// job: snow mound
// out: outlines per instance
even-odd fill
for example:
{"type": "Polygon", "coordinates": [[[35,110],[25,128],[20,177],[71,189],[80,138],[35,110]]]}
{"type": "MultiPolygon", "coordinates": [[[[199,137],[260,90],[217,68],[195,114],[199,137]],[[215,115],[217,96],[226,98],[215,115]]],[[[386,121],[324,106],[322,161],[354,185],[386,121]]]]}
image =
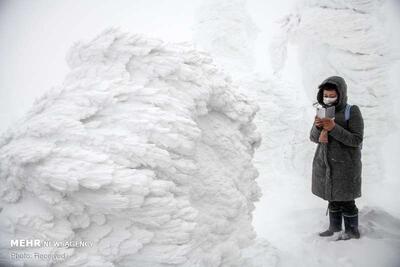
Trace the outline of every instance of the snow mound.
{"type": "Polygon", "coordinates": [[[252,244],[256,236],[251,223],[254,204],[261,196],[261,191],[255,180],[258,174],[252,162],[254,151],[260,144],[261,139],[253,122],[258,106],[241,94],[229,77],[217,69],[208,54],[196,51],[189,43],[168,43],[141,35],[131,35],[111,27],[88,43],[78,42],[69,51],[67,61],[71,69],[62,86],[54,88],[37,100],[25,117],[3,134],[0,140],[0,227],[1,237],[0,250],[1,262],[10,263],[10,252],[64,254],[67,258],[60,260],[12,259],[14,265],[33,264],[45,266],[58,262],[55,266],[240,266],[245,262],[240,251],[252,244]],[[40,240],[41,247],[10,247],[10,239],[40,240]],[[77,242],[82,241],[84,245],[66,246],[44,245],[44,241],[77,242]]]}

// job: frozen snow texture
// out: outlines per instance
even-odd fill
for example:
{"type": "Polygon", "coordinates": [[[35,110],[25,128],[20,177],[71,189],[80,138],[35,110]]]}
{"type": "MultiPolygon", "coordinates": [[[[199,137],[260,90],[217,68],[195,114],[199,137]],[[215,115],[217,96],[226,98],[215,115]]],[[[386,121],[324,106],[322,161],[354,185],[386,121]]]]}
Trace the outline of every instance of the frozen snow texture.
{"type": "Polygon", "coordinates": [[[205,0],[198,9],[194,31],[194,42],[199,46],[210,53],[219,65],[228,70],[235,70],[239,69],[243,72],[251,71],[254,65],[255,60],[253,52],[256,38],[259,30],[254,23],[246,9],[246,0],[205,0]]]}
{"type": "MultiPolygon", "coordinates": [[[[94,242],[92,247],[65,248],[53,247],[14,249],[26,252],[68,253],[67,260],[54,266],[242,266],[241,249],[250,245],[256,236],[251,224],[254,202],[260,198],[261,191],[254,179],[259,175],[252,162],[254,149],[259,146],[261,139],[252,121],[259,107],[244,96],[226,75],[217,69],[208,54],[197,51],[188,43],[171,44],[139,35],[129,35],[111,27],[88,43],[78,42],[69,51],[67,61],[71,69],[62,86],[54,88],[37,100],[29,113],[0,138],[0,195],[1,199],[0,228],[1,234],[0,255],[3,262],[9,258],[10,239],[29,239],[94,242]]],[[[12,262],[16,264],[33,263],[28,260],[12,262]]],[[[46,261],[34,262],[45,265],[46,261]]]]}
{"type": "Polygon", "coordinates": [[[307,0],[299,4],[296,11],[282,19],[282,30],[272,46],[272,52],[274,56],[275,70],[278,74],[282,70],[286,56],[286,43],[291,42],[298,45],[299,62],[303,71],[304,86],[311,100],[316,99],[317,85],[328,76],[337,75],[344,77],[348,85],[349,103],[358,105],[361,109],[365,124],[363,155],[364,176],[367,180],[382,179],[382,157],[380,149],[383,140],[382,136],[390,131],[395,124],[390,119],[393,109],[391,98],[396,95],[393,84],[391,84],[391,69],[394,62],[394,54],[385,26],[385,18],[382,7],[386,1],[364,0],[341,1],[315,0],[307,0]]]}
{"type": "Polygon", "coordinates": [[[268,168],[261,176],[272,180],[277,176],[277,172],[284,172],[290,170],[295,170],[304,174],[307,165],[304,164],[309,151],[309,142],[304,142],[302,136],[308,136],[308,130],[303,126],[307,107],[303,102],[307,102],[302,91],[277,77],[267,77],[263,74],[254,72],[254,45],[259,29],[254,23],[250,15],[246,10],[247,4],[246,0],[229,1],[225,0],[204,1],[204,4],[198,8],[197,20],[195,24],[194,39],[198,45],[211,54],[218,64],[223,68],[233,77],[235,82],[245,89],[247,95],[258,102],[260,109],[254,121],[262,134],[262,143],[255,156],[255,162],[259,167],[268,168]]]}

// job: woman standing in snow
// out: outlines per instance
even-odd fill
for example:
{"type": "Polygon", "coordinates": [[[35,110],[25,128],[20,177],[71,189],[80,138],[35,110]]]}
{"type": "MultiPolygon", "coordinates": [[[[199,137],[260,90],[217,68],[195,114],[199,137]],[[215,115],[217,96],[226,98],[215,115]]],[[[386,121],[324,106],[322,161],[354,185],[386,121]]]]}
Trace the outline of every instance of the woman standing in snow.
{"type": "Polygon", "coordinates": [[[316,116],[310,132],[310,140],[318,144],[313,160],[312,175],[312,193],[328,201],[329,217],[329,228],[318,235],[323,236],[332,236],[334,232],[338,232],[342,230],[342,215],[344,220],[345,230],[337,239],[344,240],[352,238],[359,238],[360,234],[358,230],[358,210],[355,203],[355,199],[361,196],[361,174],[362,170],[361,155],[361,147],[363,139],[364,122],[359,107],[356,105],[350,106],[347,102],[347,86],[344,79],[338,76],[331,76],[323,81],[318,87],[317,100],[324,107],[335,106],[335,118],[331,119],[327,118],[321,119],[316,116]]]}

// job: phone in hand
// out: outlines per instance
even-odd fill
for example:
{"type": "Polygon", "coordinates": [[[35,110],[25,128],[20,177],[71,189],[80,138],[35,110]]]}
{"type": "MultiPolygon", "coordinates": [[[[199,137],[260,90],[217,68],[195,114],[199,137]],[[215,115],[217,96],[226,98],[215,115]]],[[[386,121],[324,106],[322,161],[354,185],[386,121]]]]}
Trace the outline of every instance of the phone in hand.
{"type": "Polygon", "coordinates": [[[317,117],[322,119],[323,118],[331,118],[331,119],[335,117],[335,106],[333,106],[325,108],[321,106],[320,107],[316,107],[316,113],[317,117]]]}

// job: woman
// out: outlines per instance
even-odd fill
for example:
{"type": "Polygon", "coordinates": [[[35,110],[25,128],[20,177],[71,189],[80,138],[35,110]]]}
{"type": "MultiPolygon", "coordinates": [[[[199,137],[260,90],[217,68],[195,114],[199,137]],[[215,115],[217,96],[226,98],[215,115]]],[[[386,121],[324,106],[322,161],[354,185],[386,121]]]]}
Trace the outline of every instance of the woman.
{"type": "Polygon", "coordinates": [[[353,238],[359,238],[360,234],[358,230],[358,209],[355,203],[355,199],[361,196],[361,174],[362,170],[361,155],[361,147],[363,139],[364,122],[359,108],[356,104],[351,106],[347,104],[347,86],[344,79],[338,76],[331,76],[323,81],[318,87],[317,100],[324,107],[335,105],[335,118],[331,119],[327,118],[321,119],[316,116],[310,132],[310,140],[318,144],[316,149],[313,161],[312,176],[312,193],[328,201],[329,219],[329,228],[318,235],[323,236],[332,236],[334,232],[338,232],[342,230],[342,215],[344,220],[345,231],[341,233],[338,239],[345,240],[353,238]]]}

